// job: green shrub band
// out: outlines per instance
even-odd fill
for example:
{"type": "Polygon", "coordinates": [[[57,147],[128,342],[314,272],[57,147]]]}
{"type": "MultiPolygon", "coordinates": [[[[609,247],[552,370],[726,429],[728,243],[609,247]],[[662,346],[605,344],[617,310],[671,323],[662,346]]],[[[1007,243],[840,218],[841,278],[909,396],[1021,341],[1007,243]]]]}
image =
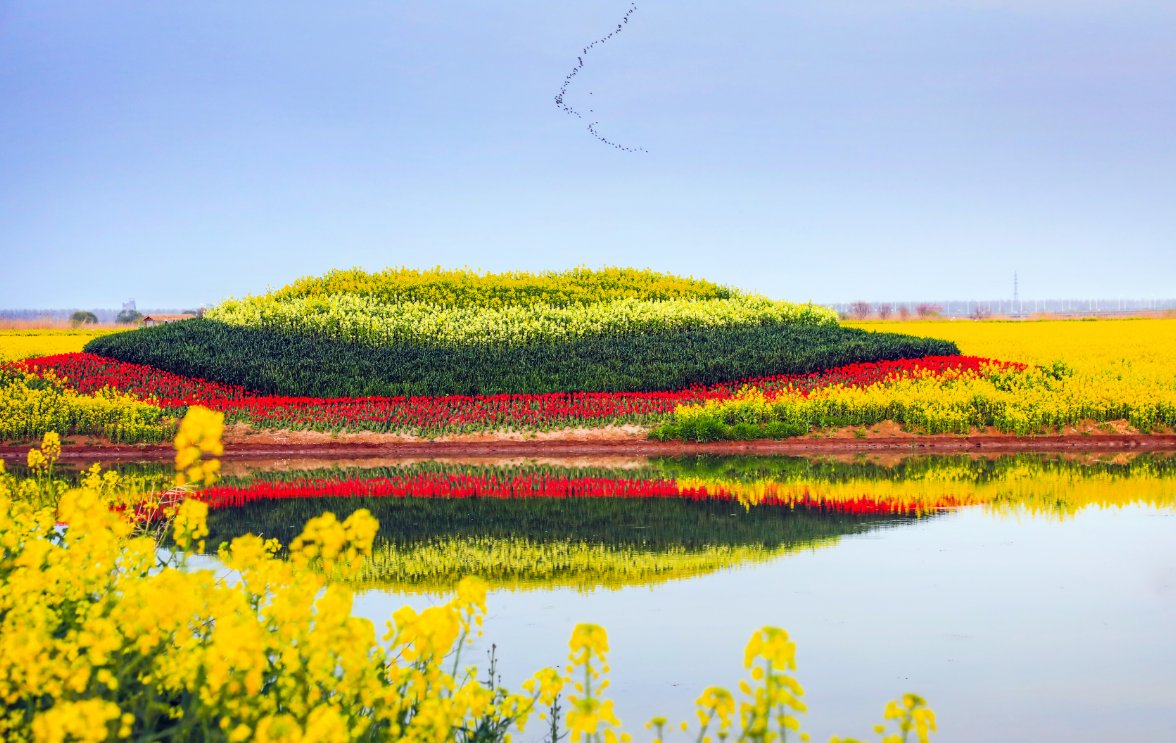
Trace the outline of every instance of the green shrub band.
{"type": "Polygon", "coordinates": [[[806,373],[853,363],[959,354],[955,344],[946,341],[828,326],[802,326],[783,322],[731,327],[680,329],[526,344],[446,347],[417,342],[379,348],[303,335],[237,327],[205,319],[196,319],[93,339],[85,348],[89,352],[127,362],[145,364],[181,375],[240,385],[262,393],[322,397],[498,394],[513,393],[659,391],[781,374],[806,373]]]}

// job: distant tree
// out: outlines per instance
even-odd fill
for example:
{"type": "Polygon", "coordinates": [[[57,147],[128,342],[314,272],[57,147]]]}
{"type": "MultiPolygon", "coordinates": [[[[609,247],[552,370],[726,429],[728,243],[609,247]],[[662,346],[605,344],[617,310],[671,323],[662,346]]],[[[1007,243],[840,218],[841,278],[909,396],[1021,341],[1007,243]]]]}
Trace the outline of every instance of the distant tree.
{"type": "Polygon", "coordinates": [[[977,304],[970,314],[970,318],[974,320],[983,320],[989,318],[991,315],[991,311],[987,308],[981,305],[977,304]]]}
{"type": "Polygon", "coordinates": [[[916,314],[921,318],[938,317],[943,310],[942,306],[927,304],[920,304],[915,307],[916,314]]]}
{"type": "Polygon", "coordinates": [[[97,316],[92,312],[78,310],[70,315],[70,322],[73,327],[77,327],[86,324],[96,324],[98,320],[97,316]]]}
{"type": "Polygon", "coordinates": [[[117,314],[116,318],[116,322],[120,324],[130,324],[139,322],[143,316],[141,313],[134,309],[124,309],[117,314]]]}
{"type": "Polygon", "coordinates": [[[891,315],[893,311],[893,305],[886,303],[881,303],[876,306],[876,313],[881,320],[887,320],[891,315]]]}
{"type": "Polygon", "coordinates": [[[859,301],[851,304],[850,309],[850,313],[856,320],[862,320],[869,316],[871,308],[870,302],[859,301]]]}
{"type": "Polygon", "coordinates": [[[905,304],[900,304],[898,307],[898,320],[911,320],[911,308],[906,306],[905,304]]]}

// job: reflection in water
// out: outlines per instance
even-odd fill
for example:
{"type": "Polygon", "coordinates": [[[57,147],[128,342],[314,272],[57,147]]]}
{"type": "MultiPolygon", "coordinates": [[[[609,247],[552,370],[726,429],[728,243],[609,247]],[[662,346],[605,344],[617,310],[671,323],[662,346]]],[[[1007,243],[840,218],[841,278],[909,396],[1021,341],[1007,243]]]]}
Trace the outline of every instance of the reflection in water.
{"type": "Polygon", "coordinates": [[[1089,507],[1119,507],[1142,504],[1164,509],[1176,506],[1176,455],[1152,455],[1101,457],[1062,457],[1039,454],[1018,454],[988,458],[970,457],[965,455],[910,457],[888,465],[867,461],[800,460],[766,457],[667,459],[656,462],[661,470],[672,474],[681,486],[726,495],[750,504],[763,502],[813,504],[831,507],[867,501],[883,505],[895,512],[920,513],[964,506],[982,506],[997,514],[1023,514],[1063,518],[1089,507]]]}
{"type": "Polygon", "coordinates": [[[289,542],[309,518],[330,510],[342,518],[359,508],[368,508],[381,522],[375,554],[361,577],[366,585],[414,591],[447,591],[462,575],[477,574],[499,587],[519,588],[565,586],[582,589],[648,584],[685,578],[834,544],[840,536],[914,522],[948,508],[979,506],[998,512],[1065,517],[1087,506],[1176,505],[1176,457],[1067,458],[1035,454],[986,458],[923,456],[890,462],[784,457],[716,457],[640,460],[629,466],[601,467],[514,463],[504,466],[414,461],[390,466],[260,471],[231,477],[201,495],[212,505],[210,547],[249,531],[289,542]]]}
{"type": "Polygon", "coordinates": [[[448,590],[464,575],[479,575],[498,587],[569,586],[584,589],[654,583],[688,577],[834,543],[838,537],[898,521],[895,517],[764,506],[749,511],[729,501],[703,499],[570,498],[539,496],[513,498],[485,497],[468,493],[462,497],[306,498],[253,502],[240,507],[212,511],[209,518],[210,546],[249,531],[288,542],[309,517],[328,510],[342,518],[359,508],[368,508],[381,524],[374,555],[360,579],[366,584],[406,590],[448,590]]]}

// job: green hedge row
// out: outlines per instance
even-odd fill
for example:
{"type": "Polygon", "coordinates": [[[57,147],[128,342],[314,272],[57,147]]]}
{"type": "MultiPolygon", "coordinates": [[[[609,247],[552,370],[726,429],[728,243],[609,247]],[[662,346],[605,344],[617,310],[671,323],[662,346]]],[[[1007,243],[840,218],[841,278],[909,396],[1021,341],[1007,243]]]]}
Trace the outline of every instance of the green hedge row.
{"type": "Polygon", "coordinates": [[[359,508],[368,509],[381,523],[376,542],[409,545],[447,539],[524,538],[537,543],[568,541],[661,551],[671,549],[699,550],[715,546],[799,547],[835,537],[866,532],[883,525],[892,525],[902,517],[848,514],[782,506],[759,506],[748,511],[735,502],[689,500],[672,498],[349,498],[267,500],[209,513],[208,550],[214,554],[218,545],[246,533],[261,533],[287,544],[300,532],[298,524],[329,511],[342,520],[359,508]]]}
{"type": "Polygon", "coordinates": [[[263,393],[325,397],[573,392],[659,391],[788,373],[807,373],[852,363],[959,354],[955,345],[946,341],[828,326],[815,327],[781,323],[735,327],[687,329],[592,337],[519,346],[443,347],[417,342],[379,348],[289,333],[232,326],[205,319],[196,319],[93,339],[85,351],[128,362],[145,364],[181,375],[237,384],[263,393]]]}

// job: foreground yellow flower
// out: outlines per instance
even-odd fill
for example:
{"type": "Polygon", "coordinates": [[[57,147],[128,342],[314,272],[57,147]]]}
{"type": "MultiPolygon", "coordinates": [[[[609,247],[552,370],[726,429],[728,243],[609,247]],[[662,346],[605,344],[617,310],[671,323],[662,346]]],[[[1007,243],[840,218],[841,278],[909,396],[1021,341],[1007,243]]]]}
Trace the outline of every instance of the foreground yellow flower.
{"type": "MultiPolygon", "coordinates": [[[[461,580],[454,598],[418,613],[407,607],[396,612],[385,642],[378,641],[373,623],[352,615],[353,594],[343,584],[331,583],[305,559],[280,559],[280,544],[250,534],[234,540],[218,552],[232,572],[190,569],[184,551],[207,535],[204,504],[189,499],[180,506],[171,529],[176,548],[167,564],[160,566],[158,542],[137,528],[104,487],[116,481],[94,469],[84,474],[82,487],[65,491],[57,510],[18,497],[25,487],[0,479],[0,741],[180,740],[283,741],[507,740],[512,731],[522,731],[539,704],[552,709],[571,680],[552,668],[537,672],[522,695],[479,681],[476,669],[459,672],[459,652],[485,611],[486,584],[478,579],[461,580]]],[[[794,648],[783,629],[765,628],[749,644],[755,670],[740,709],[743,738],[760,741],[799,725],[790,714],[768,717],[782,709],[801,711],[799,686],[780,670],[793,664],[794,648]]],[[[629,740],[606,697],[608,637],[602,626],[577,625],[569,644],[577,686],[564,707],[571,740],[610,743],[629,740]]],[[[317,555],[370,554],[371,515],[358,512],[341,523],[331,515],[303,532],[302,553],[314,546],[317,555]]],[[[919,697],[909,695],[887,712],[903,731],[914,731],[923,741],[935,728],[934,716],[919,697]]],[[[734,724],[732,695],[712,686],[699,699],[700,707],[725,726],[734,724]]]]}
{"type": "Polygon", "coordinates": [[[176,451],[175,464],[177,472],[176,481],[177,486],[211,485],[217,478],[219,463],[215,458],[223,454],[222,438],[224,426],[224,413],[198,406],[191,406],[181,423],[174,441],[176,451]],[[204,462],[206,456],[211,458],[204,462]]]}
{"type": "Polygon", "coordinates": [[[576,624],[570,642],[571,653],[569,659],[574,663],[582,665],[589,662],[594,657],[603,662],[609,650],[607,632],[598,624],[576,624]]]}
{"type": "Polygon", "coordinates": [[[725,735],[731,725],[736,706],[734,698],[729,691],[718,687],[708,687],[696,701],[698,719],[704,731],[716,716],[719,718],[719,730],[721,735],[725,735]]]}
{"type": "Polygon", "coordinates": [[[195,500],[185,500],[179,507],[173,523],[173,539],[177,547],[181,550],[194,550],[199,553],[204,551],[204,540],[208,533],[207,522],[208,507],[206,503],[195,500]]]}

